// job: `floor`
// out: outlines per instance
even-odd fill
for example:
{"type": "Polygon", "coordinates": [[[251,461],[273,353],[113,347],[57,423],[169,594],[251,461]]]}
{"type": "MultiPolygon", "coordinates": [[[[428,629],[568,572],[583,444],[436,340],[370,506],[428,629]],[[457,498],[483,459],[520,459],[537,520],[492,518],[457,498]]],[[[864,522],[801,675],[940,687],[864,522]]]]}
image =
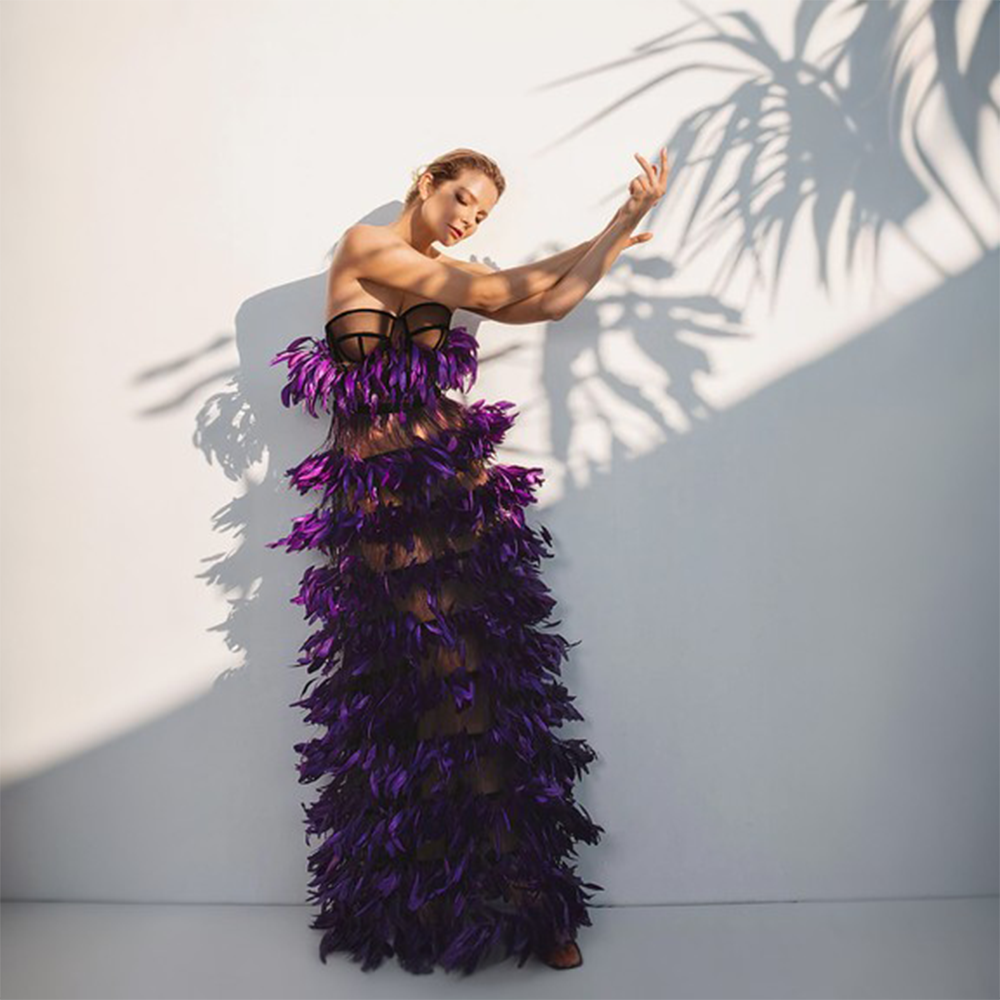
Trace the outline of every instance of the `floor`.
{"type": "Polygon", "coordinates": [[[309,928],[307,906],[6,902],[0,905],[0,995],[6,998],[129,998],[241,998],[556,997],[589,998],[838,998],[1000,998],[998,897],[928,900],[592,907],[593,926],[582,930],[579,939],[585,963],[574,970],[552,970],[532,959],[519,970],[513,958],[463,979],[458,973],[411,976],[391,961],[369,974],[343,956],[330,956],[325,966],[318,959],[319,932],[309,928]]]}

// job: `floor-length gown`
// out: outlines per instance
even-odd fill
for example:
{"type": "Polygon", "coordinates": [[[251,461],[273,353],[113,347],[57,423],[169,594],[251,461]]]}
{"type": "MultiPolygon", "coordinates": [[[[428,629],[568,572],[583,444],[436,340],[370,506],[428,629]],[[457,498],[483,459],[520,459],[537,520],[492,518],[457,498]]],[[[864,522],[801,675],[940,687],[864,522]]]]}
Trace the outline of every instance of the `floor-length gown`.
{"type": "Polygon", "coordinates": [[[321,906],[311,926],[323,930],[319,957],[343,950],[369,972],[393,955],[411,973],[430,972],[437,965],[471,974],[491,951],[527,962],[590,923],[587,900],[603,885],[582,881],[570,860],[576,840],[596,845],[604,831],[573,798],[573,786],[597,755],[584,739],[561,738],[554,732],[566,719],[583,720],[559,677],[572,644],[551,629],[554,602],[540,575],[541,559],[551,557],[551,534],[524,519],[544,470],[495,462],[495,450],[515,420],[511,401],[460,403],[445,391],[469,392],[477,374],[477,343],[464,326],[451,327],[452,309],[438,302],[423,302],[397,315],[380,309],[349,309],[327,321],[324,338],[299,337],[271,361],[289,366],[281,402],[331,420],[326,441],[285,475],[299,492],[316,500],[309,514],[294,518],[291,533],[267,546],[322,553],[322,563],[306,567],[295,602],[318,627],[301,646],[297,663],[310,675],[297,702],[320,734],[296,746],[300,783],[325,782],[306,809],[306,842],[320,841],[309,857],[310,901],[321,906]]]}

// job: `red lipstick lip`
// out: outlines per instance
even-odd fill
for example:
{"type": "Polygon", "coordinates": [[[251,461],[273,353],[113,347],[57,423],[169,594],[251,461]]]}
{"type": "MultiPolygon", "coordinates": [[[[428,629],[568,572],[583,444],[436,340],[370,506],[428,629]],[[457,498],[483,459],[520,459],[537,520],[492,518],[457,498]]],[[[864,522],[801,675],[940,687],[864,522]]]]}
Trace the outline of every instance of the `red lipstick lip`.
{"type": "Polygon", "coordinates": [[[456,236],[456,237],[460,237],[462,233],[453,226],[449,226],[449,227],[456,236]]]}

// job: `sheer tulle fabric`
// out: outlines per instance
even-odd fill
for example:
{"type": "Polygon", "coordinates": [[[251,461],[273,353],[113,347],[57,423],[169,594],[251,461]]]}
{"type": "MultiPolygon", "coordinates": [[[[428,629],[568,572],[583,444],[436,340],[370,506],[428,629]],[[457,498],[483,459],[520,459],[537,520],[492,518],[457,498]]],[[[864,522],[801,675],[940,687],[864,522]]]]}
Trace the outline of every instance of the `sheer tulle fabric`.
{"type": "MultiPolygon", "coordinates": [[[[515,418],[510,402],[464,404],[446,395],[448,389],[468,390],[476,378],[476,342],[463,327],[425,330],[425,342],[394,323],[355,361],[344,361],[328,325],[326,339],[299,338],[272,361],[289,366],[282,401],[331,422],[323,445],[286,473],[291,486],[316,502],[273,547],[315,551],[323,559],[307,568],[295,598],[316,627],[295,662],[311,675],[298,702],[320,734],[296,746],[300,782],[325,782],[307,809],[307,843],[320,842],[310,857],[310,900],[321,906],[312,926],[323,930],[319,956],[343,950],[368,971],[392,956],[415,974],[440,966],[472,973],[491,951],[525,960],[590,923],[586,902],[601,885],[582,881],[568,859],[577,840],[596,845],[603,831],[573,797],[573,786],[597,755],[583,739],[560,738],[554,730],[570,719],[583,719],[558,676],[573,644],[552,630],[553,601],[540,575],[541,559],[551,557],[551,535],[524,519],[543,470],[497,463],[495,452],[515,418]]],[[[413,310],[406,319],[441,319],[441,312],[413,310]]]]}

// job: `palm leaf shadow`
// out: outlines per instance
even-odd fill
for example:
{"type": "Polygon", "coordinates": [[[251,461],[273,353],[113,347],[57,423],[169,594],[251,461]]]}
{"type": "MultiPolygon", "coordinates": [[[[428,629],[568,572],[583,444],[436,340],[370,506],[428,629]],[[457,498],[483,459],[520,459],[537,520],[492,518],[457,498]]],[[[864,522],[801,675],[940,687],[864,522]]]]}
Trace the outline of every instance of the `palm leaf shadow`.
{"type": "Polygon", "coordinates": [[[715,295],[725,291],[743,260],[750,257],[757,282],[770,282],[773,305],[794,225],[803,209],[809,206],[822,286],[830,289],[829,259],[836,250],[835,221],[847,210],[843,255],[849,274],[856,268],[857,249],[864,238],[871,242],[876,268],[883,228],[890,224],[942,276],[948,273],[926,248],[916,245],[906,230],[906,221],[934,195],[904,152],[912,144],[920,162],[984,252],[989,244],[942,178],[918,132],[931,95],[940,89],[968,154],[994,205],[998,199],[988,184],[984,164],[982,111],[998,111],[990,91],[1000,69],[997,35],[998,3],[989,2],[978,24],[965,71],[959,68],[956,26],[970,0],[918,2],[911,0],[834,0],[828,3],[804,1],[796,10],[792,53],[783,57],[754,17],[742,10],[711,17],[684,3],[695,15],[689,23],[638,47],[633,55],[545,86],[568,85],[572,80],[653,58],[673,60],[699,45],[720,48],[741,67],[691,60],[663,71],[558,140],[557,145],[597,124],[628,100],[687,73],[703,71],[736,73],[743,78],[722,100],[687,115],[665,141],[671,152],[671,181],[664,199],[650,212],[649,228],[676,204],[687,183],[698,184],[679,239],[678,266],[716,242],[722,244],[723,260],[710,289],[715,295]],[[919,28],[933,33],[933,44],[915,52],[911,36],[919,28]],[[814,54],[823,39],[853,18],[854,22],[835,43],[814,54]],[[777,245],[769,274],[764,263],[769,241],[777,245]],[[926,80],[914,97],[916,80],[926,80]]]}

